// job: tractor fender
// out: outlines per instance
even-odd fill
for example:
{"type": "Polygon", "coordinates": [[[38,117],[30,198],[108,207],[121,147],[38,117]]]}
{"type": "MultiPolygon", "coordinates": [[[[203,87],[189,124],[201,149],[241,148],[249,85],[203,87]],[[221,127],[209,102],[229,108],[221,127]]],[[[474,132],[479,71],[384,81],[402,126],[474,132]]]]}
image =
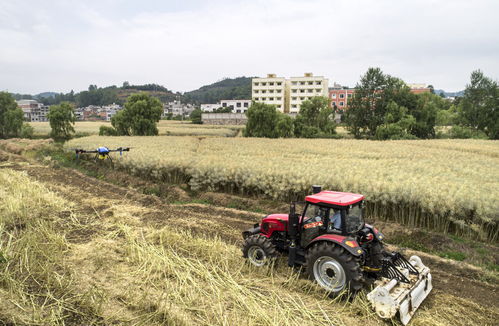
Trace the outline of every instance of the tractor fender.
{"type": "Polygon", "coordinates": [[[331,234],[325,234],[320,236],[319,236],[310,242],[310,243],[307,247],[308,250],[312,245],[316,243],[325,241],[334,243],[348,251],[351,254],[356,257],[362,256],[363,252],[357,241],[351,238],[343,236],[331,234]]]}
{"type": "Polygon", "coordinates": [[[369,228],[377,241],[382,242],[384,239],[384,235],[376,228],[372,225],[366,223],[365,226],[365,227],[369,228]]]}

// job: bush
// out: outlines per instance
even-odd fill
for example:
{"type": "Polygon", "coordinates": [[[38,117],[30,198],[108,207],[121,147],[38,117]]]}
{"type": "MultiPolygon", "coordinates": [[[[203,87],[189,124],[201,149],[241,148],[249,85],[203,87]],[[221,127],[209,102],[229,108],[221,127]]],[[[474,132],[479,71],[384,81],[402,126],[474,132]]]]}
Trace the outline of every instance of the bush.
{"type": "Polygon", "coordinates": [[[450,138],[463,139],[467,139],[471,138],[476,139],[488,139],[487,135],[482,131],[473,129],[473,128],[461,126],[453,126],[449,131],[449,136],[450,138]]]}
{"type": "Polygon", "coordinates": [[[115,128],[107,126],[101,125],[99,129],[99,135],[102,136],[117,136],[118,134],[117,130],[115,128]]]}
{"type": "Polygon", "coordinates": [[[21,126],[20,137],[23,138],[29,138],[29,139],[33,138],[34,130],[34,129],[31,125],[27,123],[23,123],[22,128],[21,126]]]}

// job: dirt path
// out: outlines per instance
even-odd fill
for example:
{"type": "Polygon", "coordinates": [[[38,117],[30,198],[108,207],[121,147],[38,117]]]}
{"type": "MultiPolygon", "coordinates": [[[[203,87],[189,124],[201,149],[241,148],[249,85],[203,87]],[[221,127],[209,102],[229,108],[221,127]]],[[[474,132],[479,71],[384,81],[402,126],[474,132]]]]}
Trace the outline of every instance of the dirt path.
{"type": "MultiPolygon", "coordinates": [[[[28,160],[18,155],[4,152],[0,150],[0,168],[10,168],[26,172],[30,176],[43,183],[50,189],[81,206],[76,209],[104,216],[108,213],[109,205],[121,205],[125,206],[129,203],[147,208],[147,213],[141,217],[143,224],[158,226],[169,224],[184,225],[195,232],[215,234],[230,243],[239,243],[241,231],[260,219],[262,214],[227,208],[200,204],[169,204],[156,196],[143,194],[134,189],[120,186],[88,176],[76,170],[65,168],[54,168],[28,160]]],[[[435,294],[444,293],[474,302],[488,308],[499,301],[498,286],[487,283],[480,280],[480,269],[468,265],[450,261],[426,254],[417,252],[431,269],[434,281],[435,294]]],[[[87,235],[78,235],[83,238],[87,235]]]]}

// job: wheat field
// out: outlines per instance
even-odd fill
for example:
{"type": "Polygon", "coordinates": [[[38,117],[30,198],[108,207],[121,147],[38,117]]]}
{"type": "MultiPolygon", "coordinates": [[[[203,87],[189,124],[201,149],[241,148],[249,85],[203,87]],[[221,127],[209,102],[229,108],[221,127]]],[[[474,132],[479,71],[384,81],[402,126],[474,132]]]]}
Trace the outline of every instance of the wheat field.
{"type": "MultiPolygon", "coordinates": [[[[213,125],[193,124],[189,121],[160,120],[157,125],[159,133],[159,135],[184,136],[208,136],[231,137],[237,136],[244,127],[243,125],[213,125]]],[[[77,121],[74,126],[76,134],[98,135],[100,126],[106,126],[111,127],[111,123],[106,121],[77,121]]],[[[34,129],[35,136],[42,137],[49,137],[51,130],[49,122],[30,122],[30,124],[34,129]]]]}
{"type": "Polygon", "coordinates": [[[133,146],[132,151],[116,162],[118,166],[128,169],[133,174],[153,178],[162,182],[187,183],[194,190],[219,190],[234,193],[260,195],[282,200],[297,199],[308,193],[311,185],[320,184],[325,189],[362,193],[369,201],[368,211],[371,216],[395,220],[403,224],[423,226],[435,230],[496,241],[498,237],[499,203],[499,142],[479,140],[430,140],[381,142],[357,140],[337,140],[218,138],[176,137],[92,137],[73,139],[65,145],[69,148],[75,147],[92,148],[103,145],[110,146],[133,146]]]}

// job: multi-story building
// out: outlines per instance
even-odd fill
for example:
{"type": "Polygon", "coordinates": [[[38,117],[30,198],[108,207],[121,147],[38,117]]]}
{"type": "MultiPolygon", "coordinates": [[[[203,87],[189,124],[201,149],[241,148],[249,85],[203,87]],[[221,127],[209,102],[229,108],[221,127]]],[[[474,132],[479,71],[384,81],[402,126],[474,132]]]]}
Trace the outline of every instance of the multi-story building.
{"type": "Polygon", "coordinates": [[[252,81],[252,101],[275,105],[278,110],[282,112],[295,114],[299,112],[302,102],[316,96],[328,96],[328,80],[321,76],[315,76],[311,73],[306,73],[301,77],[292,77],[288,79],[282,77],[278,77],[274,74],[268,74],[266,78],[254,78],[252,81]]]}
{"type": "Polygon", "coordinates": [[[252,78],[252,100],[256,102],[260,102],[268,104],[275,105],[278,110],[282,112],[289,112],[289,108],[288,89],[287,80],[282,77],[278,77],[274,74],[268,74],[266,78],[252,78]]]}
{"type": "Polygon", "coordinates": [[[18,100],[17,104],[22,110],[24,115],[24,119],[27,121],[33,122],[48,121],[47,116],[49,110],[49,106],[45,105],[34,100],[18,100]]]}
{"type": "Polygon", "coordinates": [[[229,108],[231,109],[232,113],[245,113],[251,105],[252,101],[250,100],[221,100],[220,102],[220,106],[224,108],[228,107],[229,108]]]}
{"type": "Polygon", "coordinates": [[[162,117],[166,117],[168,114],[172,114],[174,116],[182,116],[186,117],[186,116],[190,115],[195,108],[192,104],[188,104],[182,103],[178,100],[174,100],[176,101],[165,103],[163,106],[163,113],[162,117]]]}
{"type": "MultiPolygon", "coordinates": [[[[355,92],[355,88],[351,88],[339,85],[335,83],[333,88],[329,88],[329,94],[330,102],[332,107],[338,110],[342,110],[347,109],[348,103],[353,97],[355,92]]],[[[429,92],[431,91],[426,84],[406,84],[410,89],[411,93],[417,94],[429,92]]]]}
{"type": "Polygon", "coordinates": [[[354,88],[342,87],[335,87],[329,89],[329,95],[331,106],[334,108],[341,110],[345,109],[348,105],[348,101],[352,98],[355,91],[355,89],[354,88]]]}
{"type": "Polygon", "coordinates": [[[321,96],[326,97],[328,96],[328,80],[321,76],[315,76],[311,73],[305,73],[303,77],[291,77],[288,82],[289,84],[289,113],[298,113],[300,109],[302,102],[306,100],[309,100],[313,97],[321,96]]]}

